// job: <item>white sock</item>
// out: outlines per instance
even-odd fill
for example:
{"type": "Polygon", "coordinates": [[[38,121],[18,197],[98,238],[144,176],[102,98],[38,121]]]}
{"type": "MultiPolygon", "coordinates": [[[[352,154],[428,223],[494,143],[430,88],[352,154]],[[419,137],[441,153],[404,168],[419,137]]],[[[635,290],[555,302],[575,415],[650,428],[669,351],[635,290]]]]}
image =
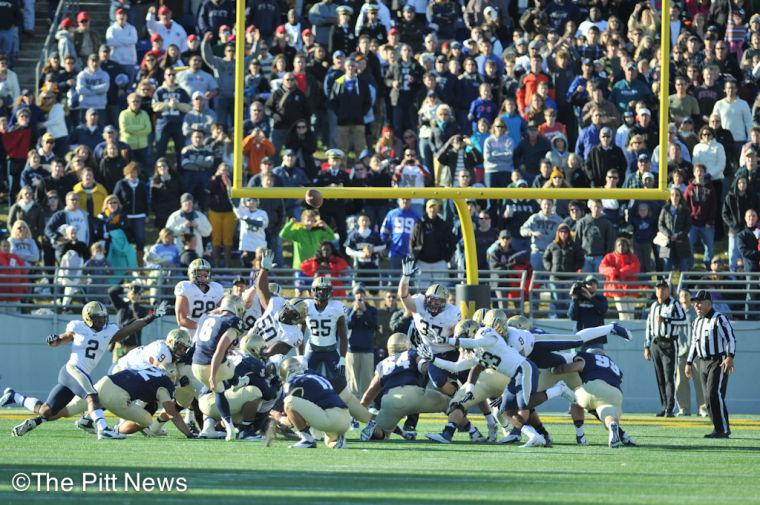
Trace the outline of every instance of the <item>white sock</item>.
{"type": "Polygon", "coordinates": [[[107,424],[102,409],[97,409],[91,412],[90,417],[97,425],[99,431],[107,429],[107,424]]]}
{"type": "Polygon", "coordinates": [[[545,391],[546,395],[547,395],[547,399],[552,399],[560,395],[561,393],[561,388],[559,384],[559,383],[552,386],[545,391]]]}
{"type": "Polygon", "coordinates": [[[486,422],[489,427],[494,425],[496,424],[496,420],[492,413],[487,413],[489,414],[484,414],[484,417],[486,422]]]}
{"type": "Polygon", "coordinates": [[[229,432],[234,431],[235,428],[231,418],[227,417],[228,418],[223,418],[222,421],[225,426],[226,430],[229,432]]]}
{"type": "Polygon", "coordinates": [[[309,427],[308,427],[299,432],[302,440],[309,442],[313,442],[314,438],[311,433],[309,427]]]}
{"type": "Polygon", "coordinates": [[[205,417],[204,420],[202,431],[207,432],[211,431],[215,431],[216,425],[216,420],[213,419],[209,417],[205,417]]]}
{"type": "Polygon", "coordinates": [[[154,419],[148,429],[150,431],[155,433],[160,431],[162,428],[165,422],[158,419],[154,419]]]}
{"type": "Polygon", "coordinates": [[[579,338],[584,342],[603,336],[610,334],[614,326],[611,324],[610,324],[589,328],[584,329],[577,332],[576,335],[579,338]]]}
{"type": "Polygon", "coordinates": [[[524,425],[523,425],[521,429],[521,433],[525,434],[527,436],[532,439],[533,438],[540,436],[538,433],[532,426],[526,424],[524,425]]]}
{"type": "Polygon", "coordinates": [[[24,406],[23,407],[32,412],[34,412],[36,405],[40,403],[39,399],[32,397],[23,397],[22,395],[16,394],[16,396],[20,396],[24,399],[16,402],[24,406]]]}
{"type": "Polygon", "coordinates": [[[584,436],[584,431],[583,427],[575,427],[576,435],[580,437],[580,436],[584,436]]]}

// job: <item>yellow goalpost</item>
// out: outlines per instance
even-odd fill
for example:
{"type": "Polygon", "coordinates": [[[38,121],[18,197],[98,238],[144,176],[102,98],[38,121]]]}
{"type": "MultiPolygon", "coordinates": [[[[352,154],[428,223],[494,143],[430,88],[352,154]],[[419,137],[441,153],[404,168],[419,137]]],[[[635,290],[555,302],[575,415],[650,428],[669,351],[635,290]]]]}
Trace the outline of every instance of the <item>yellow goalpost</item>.
{"type": "MultiPolygon", "coordinates": [[[[317,188],[324,198],[355,199],[435,198],[453,200],[460,219],[465,250],[466,268],[466,282],[468,286],[477,286],[479,282],[473,223],[469,216],[466,199],[504,199],[508,198],[531,199],[545,198],[566,200],[575,199],[633,199],[664,200],[668,198],[667,182],[669,93],[670,27],[669,12],[670,0],[662,0],[661,24],[659,121],[659,162],[658,187],[654,189],[561,188],[557,189],[529,188],[447,188],[437,187],[415,188],[357,188],[327,187],[317,188]]],[[[303,199],[308,188],[246,188],[243,183],[243,155],[242,151],[244,112],[245,40],[245,0],[236,0],[236,67],[234,121],[236,126],[233,130],[234,153],[233,158],[233,184],[230,195],[234,198],[260,198],[303,199]]],[[[464,304],[465,313],[474,310],[474,304],[464,304]]]]}

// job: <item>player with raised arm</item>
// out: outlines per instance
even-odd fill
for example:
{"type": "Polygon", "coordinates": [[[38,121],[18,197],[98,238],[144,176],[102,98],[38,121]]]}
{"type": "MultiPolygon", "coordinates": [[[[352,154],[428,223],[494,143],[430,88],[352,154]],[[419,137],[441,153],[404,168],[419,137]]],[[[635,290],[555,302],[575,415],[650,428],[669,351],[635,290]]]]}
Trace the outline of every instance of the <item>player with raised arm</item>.
{"type": "Polygon", "coordinates": [[[197,338],[196,331],[201,317],[216,308],[224,295],[224,290],[221,284],[211,281],[211,264],[205,259],[197,258],[190,263],[187,270],[188,280],[178,282],[174,289],[175,299],[175,313],[177,324],[180,328],[185,329],[193,338],[194,342],[197,338]]]}
{"type": "Polygon", "coordinates": [[[324,442],[327,447],[339,449],[345,448],[345,433],[350,429],[351,417],[347,405],[343,402],[326,378],[310,370],[305,370],[298,358],[285,358],[280,365],[279,372],[284,385],[284,410],[290,423],[300,435],[300,440],[289,448],[316,448],[316,441],[309,430],[312,427],[324,433],[324,442]]]}
{"type": "MultiPolygon", "coordinates": [[[[402,261],[402,275],[398,287],[398,295],[407,311],[412,314],[414,325],[419,335],[421,342],[430,349],[435,357],[450,361],[457,361],[459,353],[449,342],[449,338],[453,336],[453,329],[461,317],[460,311],[453,305],[447,303],[448,293],[447,289],[439,284],[433,284],[427,288],[425,294],[418,294],[411,296],[409,292],[409,283],[411,278],[417,271],[416,261],[409,256],[402,261]]],[[[464,377],[453,374],[431,364],[428,368],[428,374],[433,385],[446,395],[451,396],[456,392],[456,386],[450,382],[458,380],[464,383],[464,377]]]]}
{"type": "Polygon", "coordinates": [[[243,322],[240,318],[245,310],[242,300],[238,296],[227,295],[221,300],[219,313],[212,313],[204,315],[200,320],[196,336],[195,350],[192,362],[192,370],[195,378],[215,394],[216,405],[219,410],[226,432],[226,441],[236,440],[236,429],[232,420],[229,403],[224,394],[226,387],[224,381],[233,377],[234,373],[234,368],[227,358],[228,351],[235,346],[242,331],[243,322]]]}
{"type": "Polygon", "coordinates": [[[232,280],[231,294],[240,297],[245,307],[245,312],[242,318],[243,322],[243,330],[248,331],[261,316],[263,311],[255,284],[248,287],[248,282],[246,278],[242,276],[237,276],[232,280]]]}
{"type": "Polygon", "coordinates": [[[383,440],[388,438],[392,432],[404,436],[397,424],[402,418],[410,415],[422,413],[443,412],[450,399],[437,390],[424,388],[427,363],[412,347],[409,337],[402,333],[395,333],[389,337],[387,344],[388,357],[378,364],[373,378],[361,401],[362,405],[368,408],[379,395],[383,396],[380,402],[381,408],[375,418],[370,421],[362,431],[360,437],[363,442],[373,439],[383,440]]]}
{"type": "Polygon", "coordinates": [[[68,362],[59,370],[58,383],[50,392],[45,403],[34,397],[22,395],[7,387],[0,399],[0,406],[19,404],[38,415],[12,428],[12,435],[17,437],[22,436],[46,421],[57,419],[64,408],[74,397],[84,398],[87,402],[87,412],[97,426],[98,439],[124,438],[120,434],[108,429],[98,395],[90,375],[100,361],[109,345],[139,331],[156,319],[166,315],[166,305],[163,301],[152,314],[137,320],[122,328],[108,322],[108,311],[102,303],[94,301],[86,304],[82,310],[82,319],[68,322],[65,333],[48,335],[46,341],[49,346],[56,347],[71,343],[72,349],[68,362]]]}
{"type": "Polygon", "coordinates": [[[602,349],[592,349],[586,352],[579,353],[573,358],[573,362],[560,365],[553,368],[551,372],[559,374],[577,372],[580,376],[583,384],[575,390],[576,402],[579,406],[595,414],[609,431],[608,442],[610,448],[618,448],[623,442],[627,445],[636,445],[629,436],[624,439],[620,428],[623,397],[621,386],[623,374],[617,365],[602,349]]]}

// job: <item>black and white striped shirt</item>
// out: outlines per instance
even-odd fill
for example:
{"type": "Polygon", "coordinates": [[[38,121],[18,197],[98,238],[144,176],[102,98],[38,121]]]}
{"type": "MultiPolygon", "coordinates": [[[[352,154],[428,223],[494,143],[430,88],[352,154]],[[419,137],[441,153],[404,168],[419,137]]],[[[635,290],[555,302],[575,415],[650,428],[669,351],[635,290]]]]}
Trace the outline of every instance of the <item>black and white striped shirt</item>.
{"type": "Polygon", "coordinates": [[[687,359],[687,363],[692,363],[696,357],[707,359],[711,359],[727,355],[732,357],[735,355],[736,343],[734,332],[727,317],[713,309],[703,317],[698,317],[694,320],[692,328],[692,342],[687,359]]]}
{"type": "Polygon", "coordinates": [[[645,330],[645,347],[649,347],[653,341],[657,339],[676,340],[679,333],[686,324],[686,315],[684,310],[679,301],[670,296],[663,304],[655,300],[650,307],[645,330]],[[658,321],[658,316],[662,316],[662,321],[658,321]]]}

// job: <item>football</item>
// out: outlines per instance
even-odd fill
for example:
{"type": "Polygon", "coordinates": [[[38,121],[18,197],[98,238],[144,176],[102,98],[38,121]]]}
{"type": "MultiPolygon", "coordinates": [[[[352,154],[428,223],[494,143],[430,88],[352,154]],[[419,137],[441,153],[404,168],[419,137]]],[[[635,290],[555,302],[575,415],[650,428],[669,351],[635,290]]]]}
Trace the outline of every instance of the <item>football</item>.
{"type": "Polygon", "coordinates": [[[305,202],[311,207],[316,209],[322,206],[323,200],[322,194],[318,190],[314,189],[309,189],[305,195],[305,202]]]}

